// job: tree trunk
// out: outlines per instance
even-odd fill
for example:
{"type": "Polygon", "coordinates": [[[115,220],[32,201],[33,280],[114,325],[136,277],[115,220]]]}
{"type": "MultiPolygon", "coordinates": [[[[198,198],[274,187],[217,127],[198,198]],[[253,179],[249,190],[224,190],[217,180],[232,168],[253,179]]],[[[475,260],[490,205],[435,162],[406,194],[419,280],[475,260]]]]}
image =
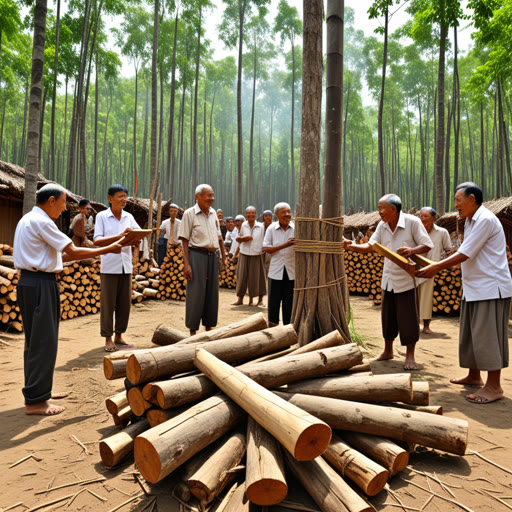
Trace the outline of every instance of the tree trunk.
{"type": "Polygon", "coordinates": [[[200,55],[201,25],[202,8],[200,4],[199,9],[199,19],[197,43],[196,64],[194,96],[194,117],[193,124],[192,147],[192,181],[193,187],[199,186],[198,159],[197,136],[197,117],[198,95],[198,81],[199,77],[200,55]]]}
{"type": "Polygon", "coordinates": [[[56,34],[55,51],[53,71],[54,75],[52,95],[52,113],[51,122],[50,145],[50,164],[49,175],[51,180],[55,180],[56,171],[55,170],[55,120],[56,98],[58,67],[59,38],[60,36],[60,0],[57,0],[56,27],[56,34]]]}
{"type": "Polygon", "coordinates": [[[445,128],[445,54],[447,29],[445,19],[445,0],[441,0],[440,5],[441,12],[439,57],[437,93],[438,105],[436,139],[435,164],[435,187],[436,203],[437,209],[440,215],[445,214],[444,168],[445,128]]]}
{"type": "Polygon", "coordinates": [[[27,155],[27,161],[25,171],[25,186],[23,204],[23,214],[29,212],[34,206],[36,201],[37,179],[39,164],[39,138],[41,107],[41,101],[43,80],[44,60],[44,52],[47,6],[47,0],[37,0],[34,13],[34,29],[30,94],[30,104],[28,122],[27,155]]]}
{"type": "Polygon", "coordinates": [[[386,6],[385,14],[384,37],[383,60],[382,71],[381,92],[379,100],[378,115],[378,156],[380,176],[380,193],[382,197],[386,192],[385,177],[384,154],[383,118],[384,106],[384,99],[385,85],[387,61],[388,31],[388,23],[389,19],[388,12],[388,7],[386,6]]]}
{"type": "Polygon", "coordinates": [[[290,141],[291,149],[290,147],[291,157],[291,191],[290,198],[291,202],[292,212],[295,211],[296,205],[295,191],[296,187],[295,182],[294,149],[294,117],[295,95],[295,51],[294,40],[293,35],[291,39],[292,59],[292,86],[291,109],[291,124],[290,141]]]}
{"type": "Polygon", "coordinates": [[[149,190],[151,190],[156,180],[158,172],[158,100],[158,72],[157,68],[158,56],[158,42],[159,20],[159,0],[154,0],[154,19],[152,57],[152,67],[151,108],[151,138],[150,161],[149,190]]]}
{"type": "MultiPolygon", "coordinates": [[[[253,151],[254,147],[254,128],[255,106],[256,83],[257,63],[257,45],[256,36],[254,36],[254,42],[253,73],[253,84],[252,105],[251,112],[250,135],[249,167],[248,192],[247,202],[252,205],[254,202],[252,195],[255,191],[254,182],[253,151]]],[[[292,210],[293,208],[293,201],[292,203],[292,210]]]]}
{"type": "Polygon", "coordinates": [[[241,96],[242,80],[242,67],[243,49],[244,27],[245,10],[247,0],[239,0],[239,37],[238,66],[237,89],[237,210],[238,213],[244,211],[243,206],[243,138],[242,115],[242,100],[241,96]]]}

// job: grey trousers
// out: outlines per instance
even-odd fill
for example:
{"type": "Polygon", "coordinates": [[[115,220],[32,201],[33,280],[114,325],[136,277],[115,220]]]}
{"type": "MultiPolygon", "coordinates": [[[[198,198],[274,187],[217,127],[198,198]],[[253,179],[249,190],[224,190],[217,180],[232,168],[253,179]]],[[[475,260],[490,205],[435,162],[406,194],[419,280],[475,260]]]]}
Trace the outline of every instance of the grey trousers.
{"type": "Polygon", "coordinates": [[[132,284],[131,274],[107,274],[101,273],[100,322],[100,335],[103,337],[110,337],[114,334],[122,334],[127,330],[131,306],[132,284]],[[115,316],[115,329],[114,326],[114,314],[115,316]]]}
{"type": "Polygon", "coordinates": [[[187,329],[195,331],[199,329],[201,321],[204,327],[213,327],[217,326],[219,297],[218,280],[218,270],[219,266],[218,259],[215,253],[211,254],[202,253],[191,249],[189,251],[189,260],[192,270],[192,281],[187,281],[186,296],[186,315],[185,322],[187,329]]]}
{"type": "Polygon", "coordinates": [[[34,272],[22,270],[17,287],[17,298],[23,321],[25,337],[24,358],[24,387],[22,391],[27,405],[36,404],[50,399],[51,395],[58,345],[58,335],[60,315],[60,298],[59,289],[54,273],[34,272]]]}
{"type": "Polygon", "coordinates": [[[509,363],[508,328],[508,321],[511,298],[497,299],[468,302],[462,299],[461,308],[459,342],[459,363],[462,368],[477,369],[483,371],[493,371],[508,367],[509,363]]]}

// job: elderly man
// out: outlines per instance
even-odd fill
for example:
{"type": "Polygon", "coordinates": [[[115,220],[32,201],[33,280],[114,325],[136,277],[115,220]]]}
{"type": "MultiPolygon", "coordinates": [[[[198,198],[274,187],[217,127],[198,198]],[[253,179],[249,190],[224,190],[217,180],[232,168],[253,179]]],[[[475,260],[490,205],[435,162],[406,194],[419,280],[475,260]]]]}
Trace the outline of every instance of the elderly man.
{"type": "Polygon", "coordinates": [[[187,280],[186,303],[186,326],[190,331],[190,335],[194,335],[199,328],[201,321],[207,331],[217,326],[219,296],[218,285],[218,278],[219,266],[217,254],[220,248],[222,258],[220,270],[224,268],[226,261],[226,256],[218,219],[215,210],[211,207],[214,201],[214,192],[210,185],[202,184],[196,188],[195,193],[196,204],[184,212],[179,232],[179,237],[183,244],[184,270],[184,275],[187,280]]]}
{"type": "Polygon", "coordinates": [[[121,244],[117,241],[105,247],[92,249],[76,247],[69,238],[56,227],[55,221],[66,208],[66,190],[58,184],[49,184],[42,187],[37,193],[36,206],[19,221],[15,233],[13,253],[15,266],[20,272],[20,277],[17,287],[17,298],[23,320],[25,336],[24,362],[25,385],[22,391],[25,398],[25,414],[55,415],[62,412],[64,408],[51,403],[53,378],[58,346],[58,332],[60,316],[60,296],[55,274],[63,270],[63,261],[89,258],[121,250],[121,244]]]}
{"type": "Polygon", "coordinates": [[[236,236],[235,229],[235,223],[234,218],[230,216],[226,218],[226,226],[227,230],[226,233],[224,240],[225,248],[229,251],[231,247],[232,241],[232,236],[234,232],[236,236]]]}
{"type": "MultiPolygon", "coordinates": [[[[111,352],[121,349],[133,348],[124,340],[122,335],[127,331],[131,307],[132,285],[132,274],[133,270],[131,245],[123,248],[120,254],[113,254],[102,256],[101,261],[100,325],[100,335],[105,338],[104,351],[111,352]]],[[[108,192],[108,199],[110,207],[97,215],[94,237],[95,245],[104,246],[112,243],[123,237],[127,230],[140,228],[132,215],[124,210],[127,202],[127,189],[122,185],[116,184],[109,187],[108,192]]]]}
{"type": "Polygon", "coordinates": [[[265,210],[262,215],[263,219],[263,223],[265,231],[266,232],[268,228],[272,223],[273,219],[272,212],[269,210],[265,210]]]}
{"type": "Polygon", "coordinates": [[[295,256],[293,248],[294,242],[294,225],[291,221],[291,209],[289,203],[281,202],[275,206],[274,211],[278,220],[270,225],[266,231],[263,244],[263,251],[271,257],[268,278],[269,295],[268,300],[268,316],[269,326],[276,326],[279,322],[279,315],[282,304],[282,318],[284,326],[291,322],[295,273],[295,256]]]}
{"type": "Polygon", "coordinates": [[[463,288],[460,322],[459,345],[459,357],[460,367],[468,369],[468,374],[464,377],[449,380],[455,384],[482,387],[477,393],[467,395],[466,399],[472,403],[485,404],[501,399],[504,394],[500,381],[502,368],[508,367],[509,361],[508,336],[508,321],[510,301],[512,294],[512,281],[506,255],[506,242],[503,228],[495,215],[482,205],[483,197],[481,189],[473,183],[467,181],[456,188],[454,205],[461,218],[465,218],[464,241],[454,254],[417,272],[418,277],[432,277],[441,270],[461,263],[463,288]],[[488,376],[485,385],[481,377],[481,371],[488,371],[488,376]]]}
{"type": "MultiPolygon", "coordinates": [[[[434,224],[438,213],[431,207],[425,207],[420,210],[420,219],[433,243],[434,247],[427,253],[426,257],[435,262],[439,261],[444,253],[451,254],[452,248],[449,234],[447,230],[434,224]]],[[[434,279],[432,278],[421,283],[419,290],[419,317],[423,322],[423,327],[422,332],[426,334],[433,334],[430,328],[430,324],[432,317],[432,312],[434,285],[434,279]]]]}
{"type": "Polygon", "coordinates": [[[179,226],[181,222],[177,217],[179,209],[178,205],[172,203],[169,207],[169,218],[163,221],[160,226],[160,237],[158,247],[158,264],[161,265],[167,252],[167,247],[170,245],[175,245],[181,243],[178,236],[179,230],[179,226]]]}
{"type": "Polygon", "coordinates": [[[227,230],[227,228],[226,224],[224,220],[224,214],[222,210],[223,209],[218,209],[216,213],[217,213],[217,217],[219,222],[219,225],[223,239],[225,238],[227,230]]]}
{"type": "Polygon", "coordinates": [[[259,297],[256,306],[263,306],[263,297],[266,293],[266,281],[264,263],[262,248],[265,230],[262,223],[256,221],[257,214],[255,206],[247,206],[245,213],[246,220],[242,225],[236,240],[239,244],[239,261],[237,265],[236,275],[237,281],[236,289],[237,301],[231,305],[243,305],[243,298],[248,291],[249,299],[248,306],[254,306],[253,297],[259,297]]]}
{"type": "Polygon", "coordinates": [[[94,233],[94,221],[91,212],[91,206],[89,200],[85,199],[81,199],[78,205],[79,213],[74,217],[69,229],[72,240],[75,246],[80,247],[92,247],[94,244],[87,238],[94,233]]]}
{"type": "MultiPolygon", "coordinates": [[[[413,279],[407,272],[386,258],[384,264],[381,281],[382,293],[382,327],[385,344],[384,351],[376,360],[385,360],[393,358],[393,341],[399,333],[402,346],[406,346],[406,357],[403,369],[410,370],[418,369],[414,356],[416,344],[419,338],[419,323],[416,292],[413,279]]],[[[357,244],[347,240],[343,241],[346,249],[362,253],[372,252],[374,243],[379,243],[407,258],[412,255],[426,253],[432,248],[433,244],[420,220],[413,215],[405,214],[401,211],[401,200],[397,195],[388,194],[379,199],[378,210],[381,219],[375,232],[367,243],[357,244]]]]}
{"type": "Polygon", "coordinates": [[[239,232],[243,223],[245,222],[245,217],[242,215],[237,215],[235,218],[235,227],[231,235],[231,245],[229,253],[236,262],[239,252],[239,244],[236,239],[239,235],[239,232]]]}

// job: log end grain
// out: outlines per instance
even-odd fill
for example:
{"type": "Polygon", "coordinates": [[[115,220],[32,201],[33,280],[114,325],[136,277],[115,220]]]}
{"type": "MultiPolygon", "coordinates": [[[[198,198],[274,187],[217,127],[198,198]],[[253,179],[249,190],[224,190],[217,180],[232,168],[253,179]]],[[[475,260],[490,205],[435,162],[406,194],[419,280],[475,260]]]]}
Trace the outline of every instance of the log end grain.
{"type": "Polygon", "coordinates": [[[286,498],[288,491],[287,484],[280,480],[267,478],[267,479],[258,480],[246,488],[246,497],[254,504],[262,506],[269,506],[278,504],[286,498]]]}
{"type": "Polygon", "coordinates": [[[130,382],[134,384],[138,384],[141,380],[142,373],[140,364],[136,357],[133,355],[129,357],[129,358],[126,364],[126,375],[130,382]]]}
{"type": "Polygon", "coordinates": [[[99,444],[100,457],[104,465],[108,467],[114,467],[116,464],[114,451],[105,441],[101,441],[99,444]]]}
{"type": "Polygon", "coordinates": [[[391,470],[391,475],[393,476],[397,474],[406,468],[409,462],[409,452],[404,450],[404,451],[397,454],[394,459],[392,463],[391,470]]]}
{"type": "Polygon", "coordinates": [[[380,492],[385,486],[387,482],[389,476],[389,472],[384,469],[376,474],[374,476],[370,481],[367,486],[364,490],[366,494],[370,496],[374,496],[380,492]]]}
{"type": "Polygon", "coordinates": [[[150,483],[157,483],[161,478],[161,473],[162,465],[158,451],[155,448],[152,443],[143,437],[140,436],[135,439],[134,450],[135,462],[140,472],[146,481],[150,483]]]}
{"type": "Polygon", "coordinates": [[[297,440],[293,454],[296,460],[301,461],[305,461],[312,460],[324,453],[330,443],[332,434],[331,428],[326,424],[322,422],[319,422],[308,427],[301,433],[297,440]]]}
{"type": "Polygon", "coordinates": [[[131,409],[136,416],[143,416],[145,412],[150,406],[151,404],[145,400],[142,394],[142,390],[137,387],[132,387],[127,391],[128,400],[131,409]]]}

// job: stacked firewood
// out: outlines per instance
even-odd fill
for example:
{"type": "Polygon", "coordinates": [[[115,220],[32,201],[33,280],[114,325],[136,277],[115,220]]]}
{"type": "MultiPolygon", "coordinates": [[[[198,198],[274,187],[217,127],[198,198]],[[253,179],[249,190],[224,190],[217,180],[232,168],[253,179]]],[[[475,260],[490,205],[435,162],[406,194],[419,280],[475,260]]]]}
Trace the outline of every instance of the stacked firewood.
{"type": "Polygon", "coordinates": [[[174,245],[169,245],[160,270],[159,283],[158,291],[161,299],[171,299],[184,301],[186,296],[186,281],[183,271],[184,267],[182,247],[179,243],[174,245]]]}
{"type": "Polygon", "coordinates": [[[133,452],[137,468],[148,483],[157,483],[174,472],[174,495],[182,501],[197,500],[196,506],[201,510],[209,508],[218,496],[218,511],[249,511],[249,501],[258,505],[274,505],[287,498],[289,474],[295,475],[323,511],[370,511],[374,508],[346,482],[347,478],[369,497],[383,489],[389,479],[407,466],[411,449],[417,444],[455,454],[465,454],[469,426],[466,421],[442,416],[442,408],[429,405],[428,383],[411,381],[411,374],[372,375],[359,347],[353,343],[344,344],[337,330],[299,349],[293,325],[268,328],[261,312],[238,323],[190,337],[170,327],[158,326],[152,340],[162,346],[105,356],[104,375],[109,379],[127,377],[127,390],[107,400],[107,407],[118,425],[123,426],[130,418],[137,421],[99,443],[102,462],[109,467],[116,466],[133,452]],[[230,492],[220,495],[229,486],[230,492]]]}
{"type": "MultiPolygon", "coordinates": [[[[364,254],[348,251],[345,254],[345,261],[349,292],[353,294],[368,296],[377,305],[381,305],[381,278],[384,258],[374,252],[364,254]]],[[[458,311],[460,307],[462,280],[460,266],[440,271],[435,277],[433,305],[433,312],[449,314],[458,311]]]]}
{"type": "Polygon", "coordinates": [[[23,330],[20,311],[17,301],[17,297],[16,286],[18,282],[19,276],[13,267],[12,252],[12,247],[6,244],[0,244],[0,255],[1,259],[0,264],[0,322],[5,329],[12,329],[19,332],[23,330]]]}
{"type": "Polygon", "coordinates": [[[233,261],[232,256],[228,254],[227,256],[226,265],[224,269],[219,273],[219,286],[225,288],[232,289],[236,288],[236,265],[233,261]]]}

